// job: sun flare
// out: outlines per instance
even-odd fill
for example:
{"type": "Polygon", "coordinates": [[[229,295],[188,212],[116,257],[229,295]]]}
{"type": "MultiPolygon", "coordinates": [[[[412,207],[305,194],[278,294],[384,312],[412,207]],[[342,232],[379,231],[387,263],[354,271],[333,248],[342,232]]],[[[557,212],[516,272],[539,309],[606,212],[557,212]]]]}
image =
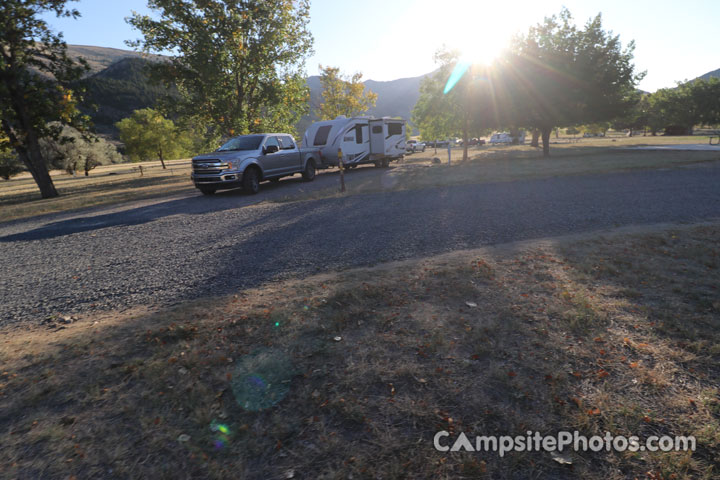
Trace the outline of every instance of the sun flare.
{"type": "Polygon", "coordinates": [[[516,13],[503,12],[499,14],[496,8],[487,3],[468,0],[455,2],[451,0],[450,3],[456,13],[448,20],[443,20],[438,24],[439,32],[437,38],[448,47],[460,51],[462,60],[472,64],[490,64],[507,46],[512,36],[528,26],[523,16],[516,13]]]}

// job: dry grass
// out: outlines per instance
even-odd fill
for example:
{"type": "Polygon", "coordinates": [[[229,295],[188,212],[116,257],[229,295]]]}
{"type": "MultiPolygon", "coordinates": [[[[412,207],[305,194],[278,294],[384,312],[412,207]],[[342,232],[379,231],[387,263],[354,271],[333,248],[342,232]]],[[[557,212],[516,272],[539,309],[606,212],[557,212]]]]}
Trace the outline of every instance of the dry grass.
{"type": "MultiPolygon", "coordinates": [[[[469,148],[469,161],[462,162],[462,148],[452,148],[451,166],[447,164],[447,149],[438,149],[437,154],[431,149],[406,156],[405,160],[397,164],[383,175],[355,180],[351,170],[346,176],[347,194],[359,194],[384,191],[413,189],[455,185],[513,181],[571,175],[589,175],[636,170],[671,168],[720,160],[720,148],[715,151],[670,151],[630,150],[625,147],[653,144],[698,143],[698,137],[619,137],[621,138],[581,139],[577,143],[561,137],[558,144],[552,146],[550,158],[543,158],[541,150],[528,146],[483,146],[469,148]],[[432,163],[434,156],[440,160],[440,164],[432,163]]],[[[300,199],[314,199],[339,196],[337,186],[314,191],[299,197],[292,194],[277,201],[294,201],[300,199]]]]}
{"type": "Polygon", "coordinates": [[[720,224],[711,224],[500,246],[286,282],[160,312],[121,317],[86,318],[71,324],[5,332],[0,355],[0,431],[4,432],[0,461],[10,478],[528,478],[531,471],[537,478],[716,478],[720,462],[720,295],[720,224]],[[437,430],[474,435],[523,435],[528,429],[550,434],[575,428],[584,434],[697,435],[699,449],[693,453],[572,453],[573,465],[559,465],[545,452],[512,453],[502,459],[491,453],[439,453],[431,445],[437,430]]]}
{"type": "Polygon", "coordinates": [[[0,221],[6,221],[38,215],[72,210],[80,208],[112,204],[173,194],[193,190],[193,185],[189,178],[190,166],[187,160],[166,161],[168,169],[163,170],[158,162],[149,162],[100,166],[90,172],[90,176],[86,177],[81,173],[74,177],[61,171],[51,172],[55,185],[62,196],[50,199],[41,199],[36,185],[29,173],[24,173],[8,181],[0,181],[0,208],[2,212],[0,221]],[[143,176],[140,176],[140,165],[143,169],[143,176]]]}

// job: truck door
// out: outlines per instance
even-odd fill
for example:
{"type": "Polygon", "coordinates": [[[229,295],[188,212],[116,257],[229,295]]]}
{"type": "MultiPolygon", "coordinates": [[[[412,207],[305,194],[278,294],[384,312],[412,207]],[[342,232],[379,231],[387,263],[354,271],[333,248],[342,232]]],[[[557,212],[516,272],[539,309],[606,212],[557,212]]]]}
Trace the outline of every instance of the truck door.
{"type": "Polygon", "coordinates": [[[281,149],[280,151],[280,144],[276,136],[268,136],[265,141],[263,146],[265,151],[270,147],[277,147],[277,151],[273,153],[263,153],[260,163],[266,177],[271,177],[282,173],[284,167],[283,154],[281,149]]]}
{"type": "Polygon", "coordinates": [[[302,159],[299,151],[292,137],[288,135],[283,135],[279,137],[280,145],[282,157],[284,168],[283,173],[296,173],[302,171],[302,159]]]}

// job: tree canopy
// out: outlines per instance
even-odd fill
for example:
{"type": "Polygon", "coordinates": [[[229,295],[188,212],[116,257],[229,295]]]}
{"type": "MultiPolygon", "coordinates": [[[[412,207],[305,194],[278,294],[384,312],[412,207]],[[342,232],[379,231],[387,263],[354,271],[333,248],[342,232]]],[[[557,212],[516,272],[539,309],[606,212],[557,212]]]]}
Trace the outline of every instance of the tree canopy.
{"type": "Polygon", "coordinates": [[[435,140],[453,137],[459,134],[463,136],[463,161],[468,159],[467,149],[471,133],[478,134],[498,124],[487,77],[488,73],[486,68],[476,65],[462,65],[457,52],[442,49],[435,53],[435,60],[439,67],[437,71],[423,79],[420,85],[420,96],[412,112],[412,121],[417,127],[423,140],[435,140]],[[467,69],[456,84],[446,92],[447,80],[459,69],[467,69]]]}
{"type": "Polygon", "coordinates": [[[498,61],[496,91],[505,112],[503,117],[517,126],[538,128],[542,133],[544,154],[549,155],[549,138],[552,128],[609,121],[626,113],[638,100],[635,94],[635,86],[645,74],[636,73],[632,62],[634,46],[632,41],[623,49],[619,36],[603,31],[601,14],[586,23],[584,28],[575,27],[569,10],[563,9],[559,16],[546,17],[544,21],[530,28],[526,34],[515,37],[509,52],[498,61]]]}
{"type": "Polygon", "coordinates": [[[179,96],[165,105],[169,112],[184,118],[194,117],[209,128],[211,135],[226,136],[266,131],[292,131],[299,118],[306,112],[309,95],[303,72],[305,58],[311,53],[312,37],[307,28],[309,17],[309,0],[251,0],[240,2],[233,0],[149,0],[148,5],[156,16],[134,14],[127,21],[142,33],[143,38],[129,44],[147,52],[172,53],[170,60],[151,65],[152,76],[170,87],[176,87],[179,96]]]}
{"type": "Polygon", "coordinates": [[[691,134],[695,125],[720,125],[720,79],[712,78],[708,80],[699,80],[681,83],[676,87],[661,89],[647,96],[644,103],[645,109],[645,114],[642,118],[644,124],[648,126],[653,133],[663,129],[687,134],[691,134]]]}
{"type": "Polygon", "coordinates": [[[362,73],[356,73],[349,77],[343,76],[338,68],[320,66],[320,80],[323,88],[322,93],[322,102],[319,108],[319,116],[321,120],[329,120],[341,115],[349,117],[360,115],[367,112],[377,102],[377,94],[367,90],[362,82],[362,73]]]}
{"type": "Polygon", "coordinates": [[[58,16],[75,18],[79,16],[77,10],[65,8],[66,0],[3,0],[0,4],[0,115],[3,132],[23,163],[35,180],[44,199],[58,195],[47,169],[46,162],[40,147],[40,140],[45,138],[56,139],[61,138],[63,125],[72,125],[82,129],[87,128],[87,119],[76,108],[80,93],[70,88],[88,68],[84,62],[77,63],[68,56],[66,45],[60,34],[53,33],[40,15],[45,12],[53,12],[58,16]]]}
{"type": "Polygon", "coordinates": [[[127,155],[134,161],[160,160],[164,169],[166,159],[177,159],[189,154],[192,147],[192,140],[181,132],[172,121],[163,117],[161,113],[153,109],[137,110],[128,118],[122,120],[116,124],[120,134],[120,139],[125,145],[127,155]]]}

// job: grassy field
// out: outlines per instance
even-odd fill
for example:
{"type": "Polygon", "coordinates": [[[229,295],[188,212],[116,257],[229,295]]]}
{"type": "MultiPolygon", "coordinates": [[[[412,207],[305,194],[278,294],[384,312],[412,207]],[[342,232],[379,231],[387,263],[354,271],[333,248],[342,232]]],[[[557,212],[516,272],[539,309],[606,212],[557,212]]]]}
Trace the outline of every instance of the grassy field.
{"type": "Polygon", "coordinates": [[[41,199],[36,184],[28,172],[13,178],[9,181],[0,181],[0,221],[5,221],[49,213],[54,213],[87,207],[114,204],[128,201],[169,195],[194,190],[190,178],[190,165],[188,160],[166,161],[167,169],[163,171],[159,161],[101,166],[91,171],[87,178],[81,173],[74,177],[61,171],[51,171],[52,178],[61,196],[50,199],[41,199]],[[143,172],[141,177],[140,166],[143,172]]]}
{"type": "Polygon", "coordinates": [[[5,331],[0,352],[0,431],[4,432],[0,463],[9,478],[455,478],[712,479],[720,472],[720,244],[720,224],[660,227],[506,245],[280,283],[159,312],[74,319],[49,319],[43,326],[5,331]],[[575,429],[582,434],[693,435],[698,439],[695,453],[565,452],[562,465],[548,452],[513,452],[502,458],[487,452],[437,452],[431,442],[439,430],[470,435],[524,435],[528,429],[548,434],[575,429]]]}

